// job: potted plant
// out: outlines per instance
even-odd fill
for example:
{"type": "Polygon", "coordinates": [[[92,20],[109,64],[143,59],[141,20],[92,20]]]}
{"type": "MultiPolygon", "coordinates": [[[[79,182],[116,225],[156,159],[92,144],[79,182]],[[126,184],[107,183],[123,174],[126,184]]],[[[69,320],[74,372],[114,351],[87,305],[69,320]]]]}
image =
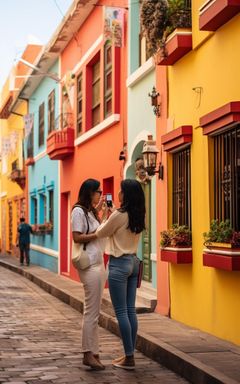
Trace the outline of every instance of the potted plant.
{"type": "Polygon", "coordinates": [[[33,232],[33,234],[38,235],[51,234],[53,230],[53,224],[50,222],[46,222],[42,224],[36,224],[32,226],[33,232]]]}
{"type": "MultiPolygon", "coordinates": [[[[170,34],[177,29],[187,28],[191,28],[191,2],[188,0],[155,0],[151,1],[147,0],[143,0],[141,8],[141,20],[143,31],[146,35],[148,47],[151,53],[156,55],[156,61],[159,65],[162,59],[167,57],[171,51],[171,47],[167,48],[167,40],[170,34]]],[[[177,44],[174,44],[175,48],[179,42],[178,53],[174,48],[174,55],[177,60],[191,49],[191,33],[188,37],[185,30],[182,38],[183,42],[183,47],[181,47],[181,41],[177,41],[177,44]],[[188,48],[188,43],[190,44],[188,48]]],[[[169,64],[173,64],[171,57],[169,64]]]]}
{"type": "Polygon", "coordinates": [[[51,234],[53,230],[53,223],[51,222],[46,222],[45,225],[45,231],[46,233],[51,234]]]}
{"type": "Polygon", "coordinates": [[[234,231],[231,225],[229,220],[221,221],[216,220],[212,220],[210,224],[210,230],[203,233],[204,239],[204,244],[206,248],[203,251],[203,265],[220,269],[229,270],[240,270],[240,232],[234,231]]]}
{"type": "Polygon", "coordinates": [[[227,248],[231,248],[231,240],[234,232],[232,228],[229,220],[222,221],[220,222],[217,220],[212,220],[210,224],[210,229],[208,232],[204,232],[203,234],[204,240],[204,245],[210,248],[218,247],[227,248]]]}
{"type": "Polygon", "coordinates": [[[161,232],[161,239],[160,243],[161,247],[161,260],[170,262],[178,264],[183,263],[192,263],[192,239],[191,232],[188,226],[175,224],[169,229],[161,232]]]}

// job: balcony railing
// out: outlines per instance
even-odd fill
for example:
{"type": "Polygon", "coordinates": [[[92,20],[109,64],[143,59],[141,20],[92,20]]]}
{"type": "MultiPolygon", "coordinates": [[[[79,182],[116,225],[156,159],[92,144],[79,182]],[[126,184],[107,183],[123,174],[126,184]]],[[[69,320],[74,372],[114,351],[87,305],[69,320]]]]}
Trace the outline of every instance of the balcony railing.
{"type": "Polygon", "coordinates": [[[16,162],[12,163],[12,172],[11,172],[9,177],[12,182],[16,182],[22,189],[25,187],[25,182],[26,178],[24,170],[19,170],[21,169],[14,168],[16,162]]]}
{"type": "Polygon", "coordinates": [[[55,122],[54,126],[55,130],[51,132],[48,136],[47,141],[47,153],[51,160],[62,160],[69,156],[73,154],[74,150],[74,134],[73,113],[64,113],[59,115],[55,122]]]}

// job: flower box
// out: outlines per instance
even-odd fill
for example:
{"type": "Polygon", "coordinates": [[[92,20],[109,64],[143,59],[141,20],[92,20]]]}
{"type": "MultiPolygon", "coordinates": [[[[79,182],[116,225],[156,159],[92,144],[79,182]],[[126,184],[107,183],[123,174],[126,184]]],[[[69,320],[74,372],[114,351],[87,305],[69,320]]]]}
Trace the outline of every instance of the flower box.
{"type": "Polygon", "coordinates": [[[47,222],[43,224],[36,224],[32,226],[33,234],[35,235],[39,235],[52,234],[53,232],[53,224],[49,222],[47,222]]]}
{"type": "Polygon", "coordinates": [[[233,271],[239,271],[240,269],[240,249],[234,248],[235,249],[230,249],[216,248],[212,247],[211,249],[209,248],[204,249],[203,254],[203,265],[206,266],[224,270],[233,271]]]}
{"type": "Polygon", "coordinates": [[[171,228],[161,232],[161,239],[160,243],[161,247],[161,260],[177,264],[181,264],[192,263],[192,237],[191,232],[187,225],[183,225],[173,224],[171,228]]]}
{"type": "Polygon", "coordinates": [[[191,264],[192,262],[192,248],[190,247],[164,247],[166,248],[161,248],[161,260],[175,264],[191,264]]]}
{"type": "Polygon", "coordinates": [[[226,23],[237,14],[240,12],[240,4],[238,0],[209,0],[203,4],[199,11],[199,29],[207,31],[215,31],[224,24],[226,23]]]}
{"type": "Polygon", "coordinates": [[[155,59],[157,65],[172,65],[182,58],[185,55],[192,50],[192,33],[191,29],[185,28],[177,28],[167,39],[163,47],[158,50],[156,54],[155,59]]]}

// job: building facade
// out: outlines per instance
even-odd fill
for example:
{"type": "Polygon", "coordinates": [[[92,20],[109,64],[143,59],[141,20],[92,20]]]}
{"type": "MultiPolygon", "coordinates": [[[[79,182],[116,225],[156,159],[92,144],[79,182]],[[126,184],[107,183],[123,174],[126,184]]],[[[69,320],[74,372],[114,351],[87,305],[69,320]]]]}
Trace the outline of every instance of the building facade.
{"type": "MultiPolygon", "coordinates": [[[[175,30],[169,37],[165,45],[165,54],[158,56],[158,87],[161,88],[160,73],[163,67],[167,68],[168,84],[168,96],[167,121],[165,129],[159,131],[158,142],[164,153],[164,163],[166,170],[167,184],[162,191],[159,184],[159,208],[163,198],[166,202],[164,214],[158,222],[158,232],[168,228],[173,224],[186,225],[192,229],[192,246],[191,257],[184,261],[181,257],[168,262],[170,282],[169,286],[170,296],[170,313],[172,318],[238,344],[240,341],[237,320],[239,316],[239,253],[224,249],[220,250],[205,248],[203,233],[209,231],[210,224],[213,219],[223,222],[229,220],[234,231],[239,231],[239,101],[238,50],[230,48],[239,46],[240,33],[239,26],[239,6],[233,7],[228,3],[222,7],[221,1],[209,1],[207,5],[201,0],[192,1],[192,29],[175,30]]],[[[158,289],[158,306],[162,303],[161,291],[158,289]]]]}
{"type": "MultiPolygon", "coordinates": [[[[123,175],[123,160],[119,160],[120,153],[123,149],[126,140],[127,118],[126,92],[127,62],[127,27],[128,19],[127,10],[123,9],[105,8],[104,0],[99,7],[95,5],[78,8],[72,13],[72,17],[78,16],[78,27],[75,34],[61,53],[60,60],[60,74],[61,80],[60,107],[62,118],[61,129],[48,136],[48,153],[53,162],[57,159],[61,159],[60,172],[60,240],[60,273],[78,280],[78,276],[71,264],[71,239],[70,220],[72,207],[77,200],[80,186],[85,179],[94,178],[99,180],[104,194],[111,193],[114,200],[118,206],[118,192],[123,175]],[[119,35],[114,37],[115,45],[112,36],[108,38],[104,35],[113,11],[117,11],[120,19],[114,19],[118,27],[119,35]]],[[[112,2],[113,7],[116,2],[112,2]]]]}
{"type": "MultiPolygon", "coordinates": [[[[1,237],[2,251],[17,255],[19,250],[16,248],[17,228],[20,221],[20,217],[24,217],[27,219],[28,214],[27,209],[27,196],[26,192],[27,188],[27,181],[23,150],[24,127],[23,116],[27,113],[28,103],[24,100],[17,100],[19,90],[23,83],[28,72],[28,67],[27,69],[20,60],[12,70],[3,88],[1,96],[0,125],[1,124],[1,210],[1,237]]],[[[42,47],[38,45],[28,45],[22,54],[21,59],[26,60],[33,64],[42,47]]]]}

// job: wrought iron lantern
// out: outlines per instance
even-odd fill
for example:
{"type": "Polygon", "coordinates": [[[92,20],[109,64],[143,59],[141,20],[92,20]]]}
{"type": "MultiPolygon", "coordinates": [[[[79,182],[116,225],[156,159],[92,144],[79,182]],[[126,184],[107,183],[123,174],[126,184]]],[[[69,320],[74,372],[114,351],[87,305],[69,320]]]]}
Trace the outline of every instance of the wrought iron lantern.
{"type": "Polygon", "coordinates": [[[149,176],[153,176],[158,173],[158,179],[163,179],[163,166],[160,162],[157,170],[157,156],[159,152],[159,151],[156,145],[156,141],[154,140],[153,139],[152,135],[148,135],[148,140],[144,143],[142,152],[143,156],[144,167],[148,173],[149,176]]]}
{"type": "Polygon", "coordinates": [[[160,107],[161,105],[158,99],[160,97],[160,93],[157,91],[155,86],[153,86],[152,91],[152,92],[147,95],[150,97],[151,97],[151,105],[153,106],[153,110],[154,114],[158,117],[160,117],[160,107]]]}

